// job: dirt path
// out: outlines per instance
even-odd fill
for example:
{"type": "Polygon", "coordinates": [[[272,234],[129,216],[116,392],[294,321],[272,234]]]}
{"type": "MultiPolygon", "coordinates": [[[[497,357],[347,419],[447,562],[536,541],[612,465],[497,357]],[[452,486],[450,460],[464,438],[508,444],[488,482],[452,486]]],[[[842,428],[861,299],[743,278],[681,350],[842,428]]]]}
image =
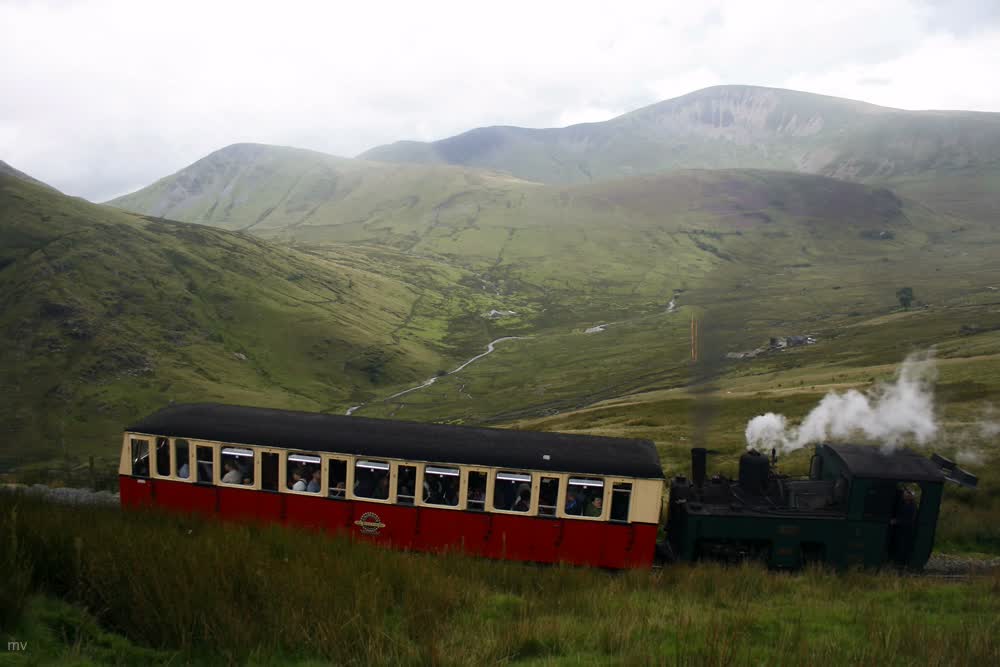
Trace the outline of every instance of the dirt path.
{"type": "MultiPolygon", "coordinates": [[[[419,385],[396,393],[383,399],[383,403],[404,395],[432,385],[440,378],[455,374],[459,372],[476,361],[490,354],[494,351],[497,344],[505,341],[523,339],[529,337],[521,336],[508,336],[499,338],[489,343],[485,352],[475,356],[465,362],[453,370],[443,374],[431,378],[419,385]]],[[[345,414],[348,416],[352,415],[355,411],[367,405],[367,402],[348,409],[345,414]]]]}

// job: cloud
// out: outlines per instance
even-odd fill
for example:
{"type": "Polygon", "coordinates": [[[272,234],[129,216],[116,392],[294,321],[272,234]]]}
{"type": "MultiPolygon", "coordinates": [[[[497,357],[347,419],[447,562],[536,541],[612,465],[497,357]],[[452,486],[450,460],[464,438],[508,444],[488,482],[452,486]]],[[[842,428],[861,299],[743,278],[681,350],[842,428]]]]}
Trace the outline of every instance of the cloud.
{"type": "Polygon", "coordinates": [[[437,139],[481,125],[506,124],[546,127],[596,120],[709,85],[739,83],[789,87],[866,99],[890,106],[1000,110],[1000,89],[993,85],[1000,45],[995,3],[960,2],[952,12],[946,4],[923,0],[841,1],[803,12],[799,1],[709,0],[703,3],[625,2],[611,10],[605,1],[508,2],[501,7],[466,2],[406,3],[232,2],[85,0],[0,3],[0,157],[69,193],[100,200],[140,187],[232,142],[251,141],[301,146],[351,156],[375,145],[401,139],[437,139]]]}

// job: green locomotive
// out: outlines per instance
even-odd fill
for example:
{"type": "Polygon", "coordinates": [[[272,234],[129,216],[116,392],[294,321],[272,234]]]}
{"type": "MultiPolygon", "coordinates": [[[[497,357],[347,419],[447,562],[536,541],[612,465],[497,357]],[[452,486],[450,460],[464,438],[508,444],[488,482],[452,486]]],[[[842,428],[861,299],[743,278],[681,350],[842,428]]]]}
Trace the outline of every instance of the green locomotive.
{"type": "Polygon", "coordinates": [[[976,486],[976,477],[957,468],[953,462],[936,455],[928,458],[906,449],[885,452],[876,447],[842,444],[822,444],[816,447],[808,479],[793,479],[777,473],[774,458],[750,449],[740,457],[738,480],[717,476],[706,478],[707,449],[692,448],[692,479],[677,477],[671,483],[667,527],[667,544],[675,560],[720,559],[730,561],[759,558],[775,568],[796,569],[810,562],[822,562],[838,568],[891,566],[921,570],[932,552],[944,481],[949,480],[968,487],[976,486]]]}

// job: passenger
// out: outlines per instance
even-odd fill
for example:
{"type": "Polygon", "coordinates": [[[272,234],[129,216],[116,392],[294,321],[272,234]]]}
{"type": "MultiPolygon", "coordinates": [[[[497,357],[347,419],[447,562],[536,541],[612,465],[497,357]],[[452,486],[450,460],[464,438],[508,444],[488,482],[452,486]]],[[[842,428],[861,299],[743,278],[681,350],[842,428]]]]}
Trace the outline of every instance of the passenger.
{"type": "Polygon", "coordinates": [[[599,496],[595,496],[592,500],[586,507],[583,514],[588,517],[600,517],[602,513],[602,498],[599,496]]]}
{"type": "Polygon", "coordinates": [[[445,501],[447,505],[453,506],[457,506],[458,502],[458,482],[457,478],[451,478],[447,484],[447,487],[445,491],[445,501]]]}
{"type": "Polygon", "coordinates": [[[387,499],[389,496],[389,480],[388,475],[384,474],[377,480],[375,492],[372,497],[379,499],[387,499]]]}
{"type": "Polygon", "coordinates": [[[242,484],[245,486],[252,486],[253,484],[252,478],[248,476],[244,476],[243,479],[242,484]]]}
{"type": "Polygon", "coordinates": [[[177,476],[180,478],[185,479],[189,478],[189,464],[185,461],[178,470],[177,476]]]}
{"type": "Polygon", "coordinates": [[[565,511],[567,514],[578,515],[580,514],[580,503],[578,497],[571,490],[567,490],[565,511]]]}
{"type": "Polygon", "coordinates": [[[318,493],[321,488],[321,468],[316,468],[313,472],[310,480],[307,486],[307,491],[313,493],[318,493]]]}
{"type": "Polygon", "coordinates": [[[519,491],[518,499],[511,508],[512,511],[523,512],[529,511],[530,507],[530,491],[528,488],[524,488],[519,491]]]}
{"type": "Polygon", "coordinates": [[[306,491],[307,485],[303,478],[304,470],[300,467],[293,470],[291,478],[291,489],[294,491],[306,491]]]}
{"type": "Polygon", "coordinates": [[[241,472],[233,461],[227,460],[224,464],[225,473],[221,479],[222,483],[229,484],[241,484],[243,477],[241,472]]]}
{"type": "Polygon", "coordinates": [[[474,488],[470,488],[468,500],[472,502],[483,503],[485,500],[485,489],[479,487],[474,488]]]}
{"type": "Polygon", "coordinates": [[[331,496],[337,498],[343,498],[345,494],[345,482],[342,480],[338,480],[331,491],[331,496]]]}

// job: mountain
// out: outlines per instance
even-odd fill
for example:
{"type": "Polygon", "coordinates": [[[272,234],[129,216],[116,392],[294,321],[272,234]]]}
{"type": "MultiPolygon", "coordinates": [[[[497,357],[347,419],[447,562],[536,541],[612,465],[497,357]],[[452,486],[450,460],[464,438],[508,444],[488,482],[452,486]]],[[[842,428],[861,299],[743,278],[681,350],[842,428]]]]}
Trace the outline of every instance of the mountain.
{"type": "Polygon", "coordinates": [[[56,189],[41,181],[36,179],[25,173],[18,170],[0,159],[0,175],[4,175],[20,179],[24,181],[55,190],[56,189]]]}
{"type": "Polygon", "coordinates": [[[166,217],[234,229],[251,229],[255,231],[312,224],[333,217],[348,217],[359,215],[358,211],[380,210],[384,215],[397,210],[413,215],[428,212],[428,202],[439,202],[467,189],[515,182],[511,177],[447,166],[391,165],[337,157],[303,149],[257,144],[235,144],[214,152],[174,174],[136,192],[111,200],[108,205],[159,217],[166,217]]]}
{"type": "Polygon", "coordinates": [[[546,183],[583,183],[674,169],[705,168],[767,168],[817,174],[868,183],[895,186],[949,212],[982,216],[992,210],[1000,177],[1000,114],[957,111],[905,111],[849,100],[789,90],[749,86],[716,86],[645,107],[607,121],[547,129],[489,126],[430,143],[406,141],[374,148],[358,156],[363,159],[429,164],[452,164],[506,171],[522,179],[546,183]]]}
{"type": "Polygon", "coordinates": [[[472,277],[452,267],[383,249],[331,246],[321,253],[274,245],[256,237],[205,226],[139,216],[72,198],[19,178],[0,173],[0,379],[1,469],[12,462],[42,462],[57,456],[77,460],[86,453],[111,453],[122,425],[171,401],[208,400],[321,410],[337,409],[384,386],[419,380],[479,348],[486,333],[439,321],[439,313],[487,310],[497,306],[491,295],[460,285],[472,277]]]}

